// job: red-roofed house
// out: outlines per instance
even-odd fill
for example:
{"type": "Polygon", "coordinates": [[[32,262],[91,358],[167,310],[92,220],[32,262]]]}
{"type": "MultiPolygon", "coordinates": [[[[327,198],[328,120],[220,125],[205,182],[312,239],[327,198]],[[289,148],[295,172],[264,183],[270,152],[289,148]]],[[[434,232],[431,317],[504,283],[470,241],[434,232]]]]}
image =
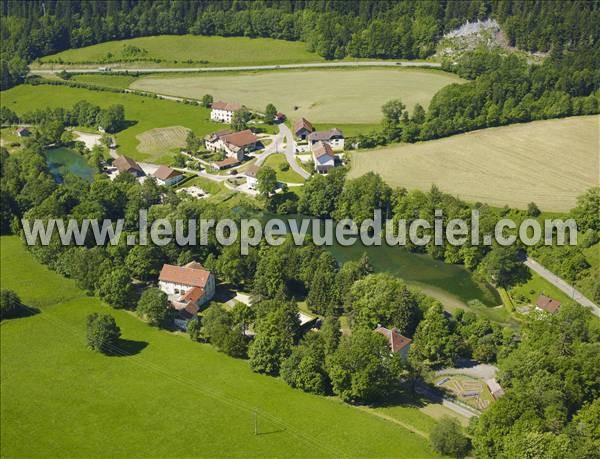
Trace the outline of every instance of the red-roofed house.
{"type": "Polygon", "coordinates": [[[536,302],[536,310],[540,311],[544,311],[552,314],[557,312],[560,307],[561,303],[558,301],[542,294],[539,297],[536,302]]]}
{"type": "Polygon", "coordinates": [[[230,103],[219,101],[212,103],[211,110],[211,115],[210,117],[212,121],[222,122],[227,123],[231,123],[234,112],[241,109],[243,105],[232,103],[230,103]]]}
{"type": "Polygon", "coordinates": [[[259,143],[259,139],[251,130],[247,129],[247,130],[237,132],[233,132],[229,130],[224,130],[207,135],[204,139],[206,149],[210,151],[224,151],[228,157],[235,157],[239,162],[243,160],[245,154],[256,149],[259,143]]]}
{"type": "Polygon", "coordinates": [[[152,175],[157,179],[157,183],[160,185],[170,186],[178,182],[184,178],[182,173],[171,168],[165,165],[161,165],[152,175]]]}
{"type": "Polygon", "coordinates": [[[191,262],[183,266],[179,266],[164,264],[159,276],[159,288],[168,295],[173,308],[179,311],[182,316],[190,315],[192,316],[196,314],[200,306],[211,300],[215,292],[215,280],[214,275],[200,264],[196,262],[191,262]]]}
{"type": "Polygon", "coordinates": [[[375,332],[385,336],[388,340],[391,352],[395,353],[399,353],[404,359],[408,359],[408,353],[410,345],[412,340],[404,336],[399,333],[398,329],[394,328],[390,330],[382,326],[378,326],[374,331],[375,332]]]}

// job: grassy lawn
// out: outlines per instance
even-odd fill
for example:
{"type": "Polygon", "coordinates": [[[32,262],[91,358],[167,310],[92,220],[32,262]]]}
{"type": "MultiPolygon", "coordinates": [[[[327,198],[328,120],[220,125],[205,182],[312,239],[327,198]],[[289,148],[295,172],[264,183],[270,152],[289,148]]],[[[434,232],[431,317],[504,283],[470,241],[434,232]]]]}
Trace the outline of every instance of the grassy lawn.
{"type": "MultiPolygon", "coordinates": [[[[81,48],[68,50],[39,59],[41,62],[62,60],[69,63],[117,62],[123,58],[123,47],[128,45],[137,47],[147,51],[141,58],[148,59],[159,59],[163,62],[149,62],[145,65],[153,67],[184,66],[213,66],[269,65],[273,64],[315,62],[323,61],[323,58],[306,50],[306,43],[296,42],[264,38],[203,36],[193,35],[163,35],[106,42],[81,48]],[[113,55],[107,59],[108,53],[113,55]]],[[[139,63],[130,63],[129,66],[140,67],[139,63]]]]}
{"type": "MultiPolygon", "coordinates": [[[[95,298],[85,296],[73,283],[42,267],[29,255],[15,237],[2,237],[2,288],[14,289],[26,303],[42,309],[38,315],[2,322],[1,440],[3,457],[290,457],[382,457],[392,455],[403,457],[435,457],[424,438],[398,425],[345,405],[333,398],[312,396],[290,388],[281,380],[252,373],[245,361],[233,359],[217,352],[210,346],[192,342],[183,336],[153,329],[125,311],[110,309],[95,298]],[[92,312],[109,312],[114,315],[122,331],[121,348],[131,354],[123,357],[101,355],[87,350],[85,344],[85,316],[92,312]],[[182,430],[199,432],[202,441],[183,441],[182,430]],[[258,420],[258,436],[254,432],[254,411],[258,420]]],[[[407,421],[422,422],[415,418],[407,421]]]]}
{"type": "Polygon", "coordinates": [[[264,162],[262,166],[268,166],[272,168],[276,171],[278,181],[293,183],[303,183],[304,179],[300,175],[290,168],[286,171],[280,170],[279,166],[282,164],[288,164],[285,155],[281,153],[277,153],[268,156],[264,162]]]}
{"type": "Polygon", "coordinates": [[[21,144],[23,139],[17,136],[15,132],[16,128],[11,126],[12,127],[5,127],[0,129],[0,145],[5,148],[11,153],[15,153],[21,149],[21,144]]]}
{"type": "Polygon", "coordinates": [[[351,153],[351,178],[358,177],[369,171],[378,172],[390,185],[429,190],[434,183],[443,191],[455,194],[468,201],[479,201],[501,206],[507,204],[513,207],[526,208],[528,203],[533,201],[544,211],[567,211],[575,205],[576,198],[588,188],[599,184],[598,173],[599,163],[598,148],[600,115],[541,121],[496,128],[492,128],[416,144],[402,144],[374,150],[351,153]]]}
{"type": "MultiPolygon", "coordinates": [[[[116,134],[119,152],[139,160],[161,162],[168,162],[172,154],[169,150],[180,145],[180,138],[172,144],[164,141],[164,137],[158,136],[160,143],[143,146],[152,153],[143,153],[137,148],[140,141],[137,136],[156,128],[164,128],[183,127],[193,130],[197,135],[202,136],[223,126],[209,121],[209,110],[201,107],[136,95],[97,91],[61,86],[37,85],[39,86],[21,85],[2,92],[2,103],[18,114],[47,107],[61,107],[70,108],[80,99],[104,107],[114,104],[124,104],[127,121],[131,122],[131,126],[116,134]]],[[[152,137],[153,131],[146,135],[152,137]]]]}
{"type": "Polygon", "coordinates": [[[291,70],[210,74],[191,76],[154,75],[138,79],[131,84],[131,88],[164,94],[200,99],[204,93],[212,94],[216,101],[220,99],[242,103],[257,110],[263,110],[268,103],[272,103],[292,120],[303,116],[314,123],[367,124],[378,123],[381,118],[381,106],[391,99],[400,98],[411,110],[417,101],[426,107],[433,96],[439,89],[449,84],[464,81],[455,75],[436,70],[418,69],[375,68],[343,69],[329,69],[291,70]],[[368,88],[368,97],[365,97],[365,88],[368,88]]]}
{"type": "Polygon", "coordinates": [[[137,78],[136,76],[126,75],[86,74],[79,74],[77,75],[73,75],[71,79],[75,81],[102,86],[124,89],[128,88],[130,84],[134,82],[137,78]]]}
{"type": "Polygon", "coordinates": [[[535,304],[535,303],[541,293],[562,302],[571,302],[572,300],[566,294],[543,278],[533,271],[529,270],[531,277],[526,283],[515,286],[510,291],[510,295],[516,303],[521,296],[525,297],[527,304],[535,304]]]}

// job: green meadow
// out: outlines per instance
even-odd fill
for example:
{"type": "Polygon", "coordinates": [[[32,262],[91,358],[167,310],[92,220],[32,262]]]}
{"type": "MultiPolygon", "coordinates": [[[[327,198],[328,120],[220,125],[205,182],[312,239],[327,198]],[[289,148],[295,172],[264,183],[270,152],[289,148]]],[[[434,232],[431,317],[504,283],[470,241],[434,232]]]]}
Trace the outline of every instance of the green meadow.
{"type": "Polygon", "coordinates": [[[116,134],[119,153],[128,155],[136,159],[154,162],[167,162],[172,154],[169,147],[165,146],[164,150],[155,151],[151,154],[143,153],[137,149],[140,141],[136,136],[155,128],[166,128],[176,126],[182,126],[193,130],[198,136],[202,136],[216,129],[222,125],[209,121],[209,110],[203,107],[131,94],[117,93],[62,86],[41,85],[21,85],[2,92],[2,104],[20,115],[33,110],[49,107],[58,107],[71,108],[77,101],[86,100],[103,108],[113,104],[124,104],[126,118],[130,125],[124,130],[116,134]]]}
{"type": "MultiPolygon", "coordinates": [[[[1,433],[2,455],[6,457],[384,457],[391,456],[416,458],[435,457],[424,437],[397,424],[329,398],[314,396],[289,388],[282,380],[253,373],[245,361],[233,359],[217,352],[209,345],[194,343],[185,336],[151,328],[126,311],[112,309],[93,297],[86,296],[73,282],[50,271],[35,261],[17,237],[1,237],[1,287],[15,290],[27,304],[38,309],[39,313],[28,317],[4,321],[1,326],[1,433]],[[87,350],[85,343],[85,317],[92,312],[113,313],[122,331],[121,356],[106,356],[87,350]]],[[[405,422],[419,424],[414,428],[428,431],[434,421],[415,408],[405,422]]]]}
{"type": "MultiPolygon", "coordinates": [[[[323,62],[323,58],[306,50],[306,44],[302,42],[295,42],[266,38],[230,37],[187,35],[163,35],[111,41],[81,48],[71,49],[52,55],[41,58],[39,63],[52,62],[60,62],[77,64],[118,62],[124,58],[146,60],[151,67],[166,66],[199,66],[265,65],[289,63],[323,62]],[[147,52],[130,56],[123,52],[125,46],[136,47],[147,52]],[[153,58],[160,62],[152,62],[153,58]]],[[[140,67],[138,62],[133,66],[140,67]]]]}

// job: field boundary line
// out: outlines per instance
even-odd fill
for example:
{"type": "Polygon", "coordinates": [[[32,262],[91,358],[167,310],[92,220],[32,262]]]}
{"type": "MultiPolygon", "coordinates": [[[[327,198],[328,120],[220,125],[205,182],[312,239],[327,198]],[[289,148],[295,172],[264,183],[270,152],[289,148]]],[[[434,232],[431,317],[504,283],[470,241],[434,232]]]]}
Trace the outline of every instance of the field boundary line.
{"type": "Polygon", "coordinates": [[[356,409],[368,413],[381,419],[398,425],[426,439],[430,438],[428,434],[420,430],[409,424],[399,420],[393,417],[380,412],[376,411],[376,409],[364,406],[352,406],[356,409]]]}

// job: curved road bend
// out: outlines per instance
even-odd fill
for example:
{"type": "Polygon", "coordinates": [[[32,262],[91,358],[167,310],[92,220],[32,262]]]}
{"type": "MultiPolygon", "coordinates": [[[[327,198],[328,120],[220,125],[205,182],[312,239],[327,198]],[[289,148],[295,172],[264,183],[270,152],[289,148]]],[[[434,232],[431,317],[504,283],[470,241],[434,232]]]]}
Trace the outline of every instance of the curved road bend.
{"type": "MultiPolygon", "coordinates": [[[[98,68],[65,68],[64,70],[74,73],[120,73],[125,71],[135,73],[166,73],[189,72],[208,72],[231,71],[264,70],[292,69],[305,68],[357,67],[414,67],[441,68],[441,64],[433,62],[393,61],[369,61],[347,62],[344,61],[340,62],[327,62],[296,64],[266,65],[223,67],[194,67],[172,68],[112,68],[112,71],[101,70],[98,68]]],[[[64,69],[34,69],[29,71],[32,74],[51,74],[59,72],[64,69]]]]}
{"type": "Polygon", "coordinates": [[[594,303],[571,285],[561,278],[553,273],[535,260],[530,257],[523,263],[529,268],[535,272],[562,291],[568,296],[581,305],[590,308],[593,314],[600,317],[600,308],[594,303]]]}
{"type": "Polygon", "coordinates": [[[304,179],[308,179],[310,175],[303,167],[298,164],[295,157],[295,143],[292,132],[288,126],[282,123],[278,125],[279,131],[277,135],[273,139],[272,143],[267,147],[263,153],[257,156],[256,166],[261,166],[262,164],[269,155],[280,152],[280,147],[285,143],[284,151],[283,152],[290,167],[304,179]]]}

